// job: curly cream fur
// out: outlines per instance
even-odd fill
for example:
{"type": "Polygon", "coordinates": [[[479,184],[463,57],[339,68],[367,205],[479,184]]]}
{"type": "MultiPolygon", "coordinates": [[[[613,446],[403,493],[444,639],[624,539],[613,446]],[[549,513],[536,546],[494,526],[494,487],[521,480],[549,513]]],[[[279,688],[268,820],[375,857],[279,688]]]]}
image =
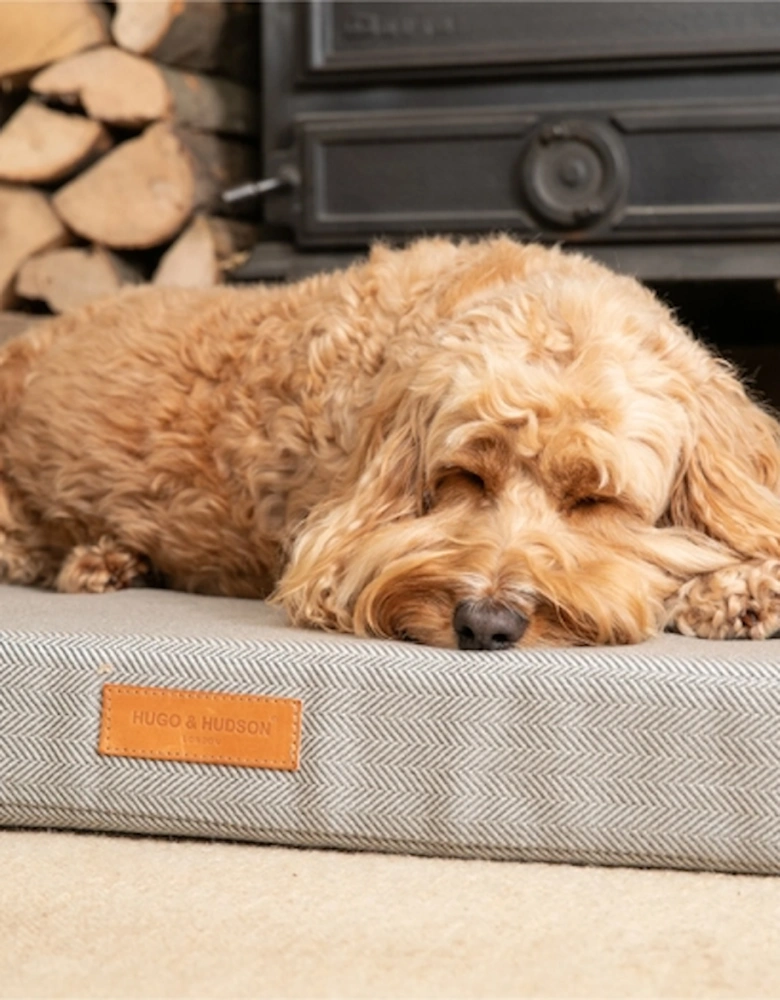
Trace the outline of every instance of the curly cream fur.
{"type": "Polygon", "coordinates": [[[296,624],[453,646],[453,612],[462,602],[489,600],[528,619],[522,644],[634,643],[667,626],[702,636],[766,636],[780,622],[780,431],[774,419],[750,400],[730,369],[687,334],[648,290],[577,255],[498,238],[475,243],[425,239],[400,252],[377,246],[366,263],[286,287],[224,288],[205,291],[135,290],[47,322],[0,352],[0,568],[8,581],[75,591],[117,589],[155,572],[176,589],[250,597],[274,596],[296,624]]]}

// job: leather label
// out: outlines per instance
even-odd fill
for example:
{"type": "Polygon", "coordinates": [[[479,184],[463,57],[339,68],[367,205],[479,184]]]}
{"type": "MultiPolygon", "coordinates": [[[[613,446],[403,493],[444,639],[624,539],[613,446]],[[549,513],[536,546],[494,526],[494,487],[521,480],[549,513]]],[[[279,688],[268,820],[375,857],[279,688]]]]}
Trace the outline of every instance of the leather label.
{"type": "Polygon", "coordinates": [[[299,700],[113,684],[103,686],[103,700],[99,752],[106,755],[287,770],[298,770],[302,705],[299,700]]]}

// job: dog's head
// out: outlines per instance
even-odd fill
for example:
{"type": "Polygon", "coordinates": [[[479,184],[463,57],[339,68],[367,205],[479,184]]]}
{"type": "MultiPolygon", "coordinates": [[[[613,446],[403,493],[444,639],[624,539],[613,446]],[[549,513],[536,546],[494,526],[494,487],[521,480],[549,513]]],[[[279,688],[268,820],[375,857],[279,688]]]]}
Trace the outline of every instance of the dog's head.
{"type": "Polygon", "coordinates": [[[731,379],[647,291],[629,279],[541,275],[474,296],[438,333],[435,344],[416,359],[412,371],[399,371],[382,385],[363,453],[350,481],[310,520],[297,543],[280,595],[295,621],[449,647],[492,649],[516,646],[637,642],[660,628],[664,602],[685,576],[721,565],[734,555],[695,526],[686,473],[698,442],[702,385],[713,378],[731,379]]]}

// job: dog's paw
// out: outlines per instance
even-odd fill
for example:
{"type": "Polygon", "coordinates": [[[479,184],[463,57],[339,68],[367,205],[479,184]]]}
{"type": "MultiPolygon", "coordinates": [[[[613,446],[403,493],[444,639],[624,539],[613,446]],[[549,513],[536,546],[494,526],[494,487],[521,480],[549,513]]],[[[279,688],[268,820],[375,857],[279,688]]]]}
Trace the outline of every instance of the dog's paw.
{"type": "Polygon", "coordinates": [[[690,579],[667,602],[667,628],[685,635],[714,639],[766,639],[780,632],[780,559],[765,559],[736,564],[690,579]]]}
{"type": "Polygon", "coordinates": [[[152,573],[148,560],[118,547],[111,539],[104,537],[95,545],[82,545],[74,547],[63,562],[58,574],[55,586],[58,591],[65,593],[102,593],[116,591],[143,584],[152,573]]]}

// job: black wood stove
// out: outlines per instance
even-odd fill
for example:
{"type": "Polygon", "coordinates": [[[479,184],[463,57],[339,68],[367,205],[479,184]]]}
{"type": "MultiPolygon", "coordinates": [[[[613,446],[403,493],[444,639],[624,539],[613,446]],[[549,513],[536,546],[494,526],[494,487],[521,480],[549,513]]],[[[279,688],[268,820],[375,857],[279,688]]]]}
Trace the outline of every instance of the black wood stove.
{"type": "Polygon", "coordinates": [[[433,232],[475,234],[508,230],[522,238],[579,245],[610,264],[651,280],[780,277],[780,2],[376,2],[264,2],[262,12],[262,213],[275,238],[259,246],[245,269],[246,277],[289,277],[345,261],[378,236],[395,242],[433,232]]]}

